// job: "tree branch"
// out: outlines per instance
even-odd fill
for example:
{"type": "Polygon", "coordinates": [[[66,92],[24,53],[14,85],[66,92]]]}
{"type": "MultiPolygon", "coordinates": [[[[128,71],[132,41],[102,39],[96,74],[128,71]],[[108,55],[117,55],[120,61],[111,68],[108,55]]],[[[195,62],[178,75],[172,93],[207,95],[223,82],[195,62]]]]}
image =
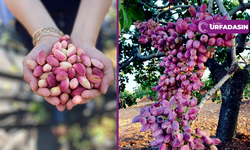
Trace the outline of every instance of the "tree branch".
{"type": "Polygon", "coordinates": [[[131,57],[134,56],[134,55],[137,51],[137,49],[133,49],[129,57],[128,56],[128,60],[127,58],[123,63],[122,61],[122,64],[125,63],[130,60],[131,57]]]}
{"type": "MultiPolygon", "coordinates": [[[[231,60],[232,62],[228,71],[228,74],[230,74],[234,72],[238,69],[238,65],[236,55],[236,50],[235,39],[232,40],[234,46],[233,47],[231,50],[230,55],[231,53],[231,60]]],[[[229,15],[221,1],[222,0],[216,0],[216,1],[221,13],[222,13],[223,16],[227,15],[228,16],[228,20],[231,20],[231,16],[229,15]]]]}
{"type": "Polygon", "coordinates": [[[228,14],[232,16],[234,14],[238,11],[240,11],[238,10],[244,11],[249,8],[250,8],[250,3],[241,3],[239,6],[235,7],[227,13],[230,13],[228,14]]]}
{"type": "Polygon", "coordinates": [[[138,59],[140,61],[144,61],[149,60],[153,58],[159,58],[165,56],[165,54],[163,53],[155,53],[148,55],[141,55],[140,51],[139,53],[139,48],[137,48],[135,49],[136,53],[135,52],[133,56],[135,56],[131,58],[131,57],[120,64],[119,71],[123,70],[123,69],[136,59],[138,59]]]}
{"type": "Polygon", "coordinates": [[[202,3],[201,0],[197,0],[198,5],[199,7],[202,3]]]}
{"type": "Polygon", "coordinates": [[[209,0],[208,8],[208,12],[212,15],[213,9],[213,0],[209,0]]]}
{"type": "Polygon", "coordinates": [[[221,13],[222,13],[223,16],[227,15],[228,16],[228,20],[231,20],[231,16],[229,14],[226,10],[224,6],[221,1],[222,0],[215,0],[219,8],[221,13]]]}
{"type": "MultiPolygon", "coordinates": [[[[246,40],[246,36],[247,38],[248,33],[244,34],[238,34],[236,37],[236,41],[238,44],[237,48],[236,49],[236,54],[238,54],[244,51],[244,49],[248,49],[249,48],[244,48],[245,46],[246,40]]],[[[247,20],[250,22],[250,18],[249,16],[247,20]]]]}
{"type": "Polygon", "coordinates": [[[144,0],[140,1],[142,2],[148,6],[156,9],[163,9],[168,7],[173,4],[173,5],[180,1],[182,0],[176,0],[172,3],[171,4],[169,3],[168,5],[164,6],[155,6],[144,0]]]}
{"type": "Polygon", "coordinates": [[[216,82],[218,82],[225,76],[227,72],[225,68],[216,61],[214,57],[212,59],[208,59],[207,64],[210,71],[212,75],[215,75],[216,82]]]}
{"type": "MultiPolygon", "coordinates": [[[[231,77],[238,68],[238,65],[236,57],[236,47],[234,46],[231,51],[232,62],[230,68],[228,70],[226,75],[220,79],[220,81],[206,94],[199,105],[200,106],[204,105],[202,104],[201,103],[202,103],[211,97],[221,86],[225,83],[227,79],[231,77]]],[[[234,39],[233,41],[235,41],[234,39]]],[[[235,46],[235,43],[234,44],[235,46]]]]}
{"type": "Polygon", "coordinates": [[[152,8],[159,9],[163,9],[169,7],[169,5],[163,6],[155,6],[144,0],[141,1],[141,2],[152,8]]]}
{"type": "Polygon", "coordinates": [[[239,0],[239,3],[242,4],[243,4],[243,0],[239,0]]]}
{"type": "Polygon", "coordinates": [[[159,21],[160,24],[164,25],[168,25],[168,22],[163,21],[159,21]]]}
{"type": "Polygon", "coordinates": [[[120,64],[122,64],[124,65],[122,65],[119,67],[119,71],[123,70],[126,66],[127,66],[133,61],[137,58],[136,57],[135,55],[133,58],[128,61],[127,59],[126,61],[124,64],[122,63],[120,64]]]}
{"type": "Polygon", "coordinates": [[[249,73],[250,71],[250,64],[249,64],[245,67],[245,71],[246,69],[249,73]]]}
{"type": "Polygon", "coordinates": [[[246,65],[247,65],[247,63],[245,59],[239,54],[238,54],[242,60],[243,60],[246,65]]]}
{"type": "Polygon", "coordinates": [[[137,54],[137,58],[138,58],[142,61],[151,60],[149,59],[155,58],[159,58],[165,56],[165,54],[163,53],[155,53],[148,55],[140,55],[142,54],[138,52],[137,54]]]}
{"type": "Polygon", "coordinates": [[[231,40],[233,41],[233,47],[231,49],[231,58],[232,62],[230,67],[228,71],[228,74],[231,74],[235,72],[238,68],[238,64],[236,54],[236,46],[235,39],[231,40]]]}
{"type": "MultiPolygon", "coordinates": [[[[168,22],[163,21],[159,21],[160,24],[164,25],[168,25],[168,22]]],[[[176,20],[172,18],[172,19],[176,21],[176,20]]]]}
{"type": "MultiPolygon", "coordinates": [[[[236,37],[236,43],[238,44],[236,48],[236,55],[239,55],[239,53],[243,52],[245,49],[246,38],[248,34],[238,34],[236,37]]],[[[226,57],[227,62],[223,63],[226,64],[224,65],[231,66],[232,60],[231,54],[231,50],[230,48],[227,52],[227,59],[226,57]]],[[[250,22],[250,17],[248,19],[250,22]]]]}
{"type": "MultiPolygon", "coordinates": [[[[226,75],[220,79],[220,81],[211,89],[206,93],[202,100],[197,107],[201,108],[200,109],[198,113],[197,112],[197,117],[199,113],[204,104],[204,102],[210,98],[226,81],[232,76],[233,76],[233,75],[238,68],[238,63],[236,57],[236,52],[235,39],[232,40],[234,46],[232,47],[230,51],[231,57],[232,62],[230,68],[228,70],[226,75]]],[[[228,14],[224,6],[221,2],[221,0],[216,0],[218,6],[220,10],[223,15],[228,15],[228,14]]],[[[191,124],[195,121],[191,121],[189,123],[191,124]]],[[[229,15],[230,19],[231,21],[231,18],[229,15]]]]}
{"type": "MultiPolygon", "coordinates": [[[[226,81],[232,76],[233,76],[233,75],[238,68],[238,64],[235,56],[236,56],[236,47],[234,46],[231,51],[232,60],[233,60],[231,65],[227,72],[227,74],[223,77],[222,77],[218,83],[211,89],[207,92],[197,107],[201,108],[200,109],[198,113],[197,112],[197,117],[199,113],[204,104],[204,102],[210,98],[226,81]]],[[[191,124],[195,121],[194,120],[189,122],[191,123],[189,124],[191,124]]],[[[235,41],[234,39],[233,41],[235,41]]],[[[234,44],[235,46],[235,43],[234,44]]]]}
{"type": "Polygon", "coordinates": [[[194,6],[192,5],[178,5],[173,7],[172,7],[168,9],[161,12],[156,16],[157,22],[159,22],[159,16],[163,14],[168,12],[177,8],[187,8],[191,6],[194,6]]]}
{"type": "Polygon", "coordinates": [[[136,52],[140,51],[139,50],[139,48],[137,47],[133,49],[128,59],[127,59],[120,64],[119,65],[119,71],[122,70],[133,61],[135,60],[136,56],[136,52]]]}
{"type": "Polygon", "coordinates": [[[137,35],[135,34],[122,31],[120,33],[122,34],[120,35],[124,34],[133,35],[137,35]]]}
{"type": "Polygon", "coordinates": [[[203,106],[205,101],[209,99],[223,84],[233,75],[233,73],[231,74],[226,74],[215,86],[206,93],[202,100],[199,104],[198,106],[200,109],[200,111],[203,106]]]}

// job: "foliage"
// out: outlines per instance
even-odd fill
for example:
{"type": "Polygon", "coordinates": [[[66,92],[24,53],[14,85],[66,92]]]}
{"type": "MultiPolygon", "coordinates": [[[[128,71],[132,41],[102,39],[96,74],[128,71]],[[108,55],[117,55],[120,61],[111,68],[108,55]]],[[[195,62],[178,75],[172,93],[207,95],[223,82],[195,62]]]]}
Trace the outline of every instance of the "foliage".
{"type": "Polygon", "coordinates": [[[95,144],[101,145],[105,145],[106,140],[115,137],[116,129],[116,121],[115,119],[104,116],[96,116],[91,119],[89,119],[87,126],[81,127],[80,124],[76,123],[70,126],[69,125],[68,131],[66,135],[62,136],[58,139],[60,143],[64,143],[66,141],[71,141],[73,145],[76,150],[82,150],[82,148],[87,149],[96,149],[95,144]]]}
{"type": "Polygon", "coordinates": [[[125,99],[126,103],[129,107],[136,104],[136,98],[132,95],[128,95],[125,99]]]}
{"type": "MultiPolygon", "coordinates": [[[[161,58],[156,58],[155,60],[153,59],[146,61],[146,62],[135,59],[133,62],[128,65],[122,70],[119,71],[119,90],[120,92],[124,91],[125,87],[125,84],[128,83],[128,78],[125,74],[134,74],[135,78],[135,81],[143,87],[151,87],[155,84],[158,79],[156,77],[163,72],[163,68],[161,68],[157,65],[155,65],[159,60],[160,62],[161,58]]],[[[125,34],[121,34],[119,40],[119,54],[120,52],[119,59],[119,64],[120,64],[131,57],[131,54],[133,54],[139,46],[138,40],[139,34],[139,32],[135,29],[134,29],[125,34]]],[[[157,50],[146,45],[142,44],[141,47],[141,55],[149,55],[157,52],[157,50]]]]}
{"type": "Polygon", "coordinates": [[[50,114],[47,110],[44,104],[40,102],[32,101],[28,104],[30,105],[29,108],[29,112],[33,114],[34,116],[35,121],[40,124],[43,124],[44,123],[49,119],[50,115],[50,114]]]}
{"type": "Polygon", "coordinates": [[[132,95],[131,94],[128,90],[124,90],[126,91],[120,93],[119,95],[119,99],[125,99],[128,95],[132,95]]]}
{"type": "MultiPolygon", "coordinates": [[[[206,79],[204,80],[205,86],[204,87],[205,91],[208,91],[215,86],[217,82],[216,83],[214,76],[213,78],[212,74],[209,74],[209,75],[208,79],[206,79]]],[[[219,91],[218,91],[211,97],[213,102],[217,101],[215,102],[219,103],[221,102],[221,95],[219,91]]]]}
{"type": "Polygon", "coordinates": [[[126,108],[126,103],[124,99],[119,99],[119,109],[124,108],[126,108]]]}
{"type": "Polygon", "coordinates": [[[141,86],[138,88],[134,88],[133,90],[135,91],[132,93],[128,92],[130,91],[125,90],[119,94],[119,109],[122,108],[126,108],[126,103],[129,106],[135,105],[136,103],[136,99],[138,98],[140,99],[144,97],[142,96],[146,96],[148,99],[152,100],[156,100],[157,96],[157,92],[156,91],[152,91],[151,87],[141,86]]]}
{"type": "Polygon", "coordinates": [[[125,90],[125,91],[120,93],[119,96],[119,109],[122,108],[126,108],[126,103],[129,107],[136,104],[136,99],[133,94],[132,95],[129,91],[125,90]]]}
{"type": "Polygon", "coordinates": [[[123,1],[119,1],[119,19],[121,27],[122,28],[129,28],[131,26],[133,19],[136,20],[142,21],[144,19],[145,15],[141,7],[137,5],[139,0],[125,0],[123,1]]]}
{"type": "Polygon", "coordinates": [[[156,91],[152,91],[151,87],[147,87],[141,86],[138,88],[134,88],[134,97],[142,99],[140,98],[144,98],[142,97],[145,96],[149,99],[152,100],[156,100],[157,96],[157,92],[156,91]]]}

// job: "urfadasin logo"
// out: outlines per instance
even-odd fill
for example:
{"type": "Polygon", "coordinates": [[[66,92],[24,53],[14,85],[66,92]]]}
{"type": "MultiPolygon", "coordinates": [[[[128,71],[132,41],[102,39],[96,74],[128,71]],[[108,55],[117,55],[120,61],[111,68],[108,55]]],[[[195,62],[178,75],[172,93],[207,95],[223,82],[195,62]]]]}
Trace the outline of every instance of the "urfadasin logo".
{"type": "Polygon", "coordinates": [[[210,26],[209,25],[206,21],[202,21],[198,24],[198,28],[199,32],[204,33],[208,33],[208,29],[206,29],[210,26]]]}
{"type": "Polygon", "coordinates": [[[248,33],[249,31],[249,22],[246,20],[202,20],[204,21],[200,21],[198,25],[198,31],[201,33],[248,33]]]}

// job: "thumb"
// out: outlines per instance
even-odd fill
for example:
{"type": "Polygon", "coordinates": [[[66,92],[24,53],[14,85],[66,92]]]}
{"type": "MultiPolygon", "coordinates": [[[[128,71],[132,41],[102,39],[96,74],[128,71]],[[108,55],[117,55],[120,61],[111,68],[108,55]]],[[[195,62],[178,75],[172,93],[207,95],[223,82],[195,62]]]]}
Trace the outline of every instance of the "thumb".
{"type": "Polygon", "coordinates": [[[34,77],[31,69],[29,69],[27,65],[23,63],[23,77],[25,81],[29,84],[30,84],[31,88],[34,92],[37,91],[38,87],[38,81],[36,77],[34,77]]]}

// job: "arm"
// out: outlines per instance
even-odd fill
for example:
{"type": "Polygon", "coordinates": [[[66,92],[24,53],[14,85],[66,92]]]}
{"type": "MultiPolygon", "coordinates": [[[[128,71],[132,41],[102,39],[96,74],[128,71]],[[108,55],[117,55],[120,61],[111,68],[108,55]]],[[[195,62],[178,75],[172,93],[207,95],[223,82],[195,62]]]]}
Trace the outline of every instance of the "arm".
{"type": "Polygon", "coordinates": [[[8,7],[13,14],[23,25],[27,30],[31,36],[35,33],[34,32],[44,27],[56,27],[56,26],[52,19],[43,5],[39,0],[15,0],[5,0],[5,2],[8,7]]]}
{"type": "MultiPolygon", "coordinates": [[[[6,5],[7,5],[10,10],[15,16],[24,26],[32,37],[33,33],[34,35],[34,32],[44,27],[56,27],[56,26],[52,19],[49,15],[47,11],[39,0],[5,0],[6,5]]],[[[37,78],[34,77],[32,71],[27,67],[26,60],[29,59],[36,60],[38,54],[41,50],[45,50],[47,54],[51,51],[51,47],[59,38],[51,36],[44,36],[39,40],[37,44],[31,51],[24,59],[22,63],[23,67],[23,71],[24,79],[26,82],[30,84],[31,88],[34,92],[34,93],[38,95],[45,96],[45,97],[50,95],[50,91],[48,89],[44,88],[38,88],[38,83],[37,78]]],[[[58,105],[61,101],[58,99],[45,98],[48,102],[54,105],[58,105]]]]}
{"type": "Polygon", "coordinates": [[[71,36],[73,39],[74,37],[78,39],[82,42],[90,45],[95,46],[98,35],[99,32],[104,18],[108,11],[110,6],[111,6],[112,0],[81,0],[81,2],[79,8],[77,17],[75,21],[71,36]]]}
{"type": "MultiPolygon", "coordinates": [[[[104,76],[99,90],[94,89],[92,90],[87,90],[82,93],[82,97],[83,99],[81,103],[86,103],[90,101],[90,100],[98,97],[102,94],[101,93],[105,94],[107,92],[108,86],[112,84],[114,80],[113,65],[112,61],[108,58],[105,55],[95,48],[96,42],[98,35],[100,29],[105,16],[107,13],[110,6],[111,6],[112,0],[82,0],[79,8],[77,17],[71,35],[71,39],[73,44],[77,47],[81,47],[86,53],[90,58],[95,58],[99,60],[104,64],[104,68],[103,70],[104,76]]],[[[74,107],[70,101],[70,106],[68,104],[67,107],[74,107]]],[[[73,104],[78,104],[76,103],[72,102],[74,103],[73,104]]]]}

